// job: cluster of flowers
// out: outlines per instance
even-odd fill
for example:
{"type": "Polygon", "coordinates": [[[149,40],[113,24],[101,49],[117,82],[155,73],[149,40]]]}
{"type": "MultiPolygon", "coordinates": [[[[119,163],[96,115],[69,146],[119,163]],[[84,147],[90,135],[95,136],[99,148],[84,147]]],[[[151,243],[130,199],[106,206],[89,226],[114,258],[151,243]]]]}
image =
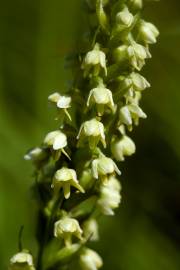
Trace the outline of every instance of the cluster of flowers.
{"type": "MultiPolygon", "coordinates": [[[[37,184],[40,191],[41,197],[45,198],[40,210],[46,221],[43,226],[48,230],[42,229],[45,239],[40,247],[39,263],[36,269],[59,269],[58,265],[69,262],[76,253],[79,260],[79,264],[83,270],[96,270],[102,266],[102,258],[94,251],[84,246],[87,242],[98,239],[98,230],[97,217],[102,214],[107,215],[113,215],[121,200],[121,187],[118,177],[121,173],[115,162],[124,161],[125,157],[134,154],[136,148],[134,142],[127,134],[134,126],[139,124],[139,118],[147,118],[145,114],[139,105],[142,91],[151,86],[147,80],[138,73],[144,65],[146,59],[151,57],[149,50],[149,44],[154,44],[159,33],[154,25],[141,19],[139,14],[142,7],[142,0],[88,0],[90,15],[93,19],[90,36],[95,33],[92,48],[86,53],[81,55],[77,82],[66,96],[57,92],[49,96],[49,100],[57,109],[59,119],[61,123],[58,129],[47,134],[41,146],[33,149],[26,154],[25,159],[32,160],[36,168],[37,184]]],[[[23,250],[11,258],[10,270],[35,270],[32,257],[28,251],[23,250]]]]}

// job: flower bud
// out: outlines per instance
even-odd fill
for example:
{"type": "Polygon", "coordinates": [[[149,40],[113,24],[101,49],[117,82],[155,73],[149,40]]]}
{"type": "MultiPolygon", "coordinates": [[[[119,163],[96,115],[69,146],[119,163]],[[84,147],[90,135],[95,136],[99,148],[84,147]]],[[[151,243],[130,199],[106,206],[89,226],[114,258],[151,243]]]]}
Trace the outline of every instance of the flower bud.
{"type": "Polygon", "coordinates": [[[115,62],[124,62],[126,59],[127,61],[128,55],[127,51],[128,47],[127,45],[122,45],[118,47],[113,51],[113,58],[115,62]]]}
{"type": "Polygon", "coordinates": [[[23,252],[20,252],[14,255],[10,260],[10,265],[9,270],[35,270],[34,264],[33,263],[33,259],[31,254],[28,253],[30,252],[25,251],[21,251],[23,252]]]}
{"type": "Polygon", "coordinates": [[[70,187],[72,186],[79,190],[80,192],[84,193],[84,190],[80,185],[77,179],[77,176],[75,170],[63,167],[57,171],[56,172],[53,179],[52,188],[59,191],[62,187],[63,188],[64,196],[67,200],[70,196],[70,187]]]}
{"type": "Polygon", "coordinates": [[[141,9],[143,5],[143,0],[130,0],[130,2],[135,9],[141,9]]]}
{"type": "Polygon", "coordinates": [[[119,182],[115,177],[111,176],[106,184],[102,185],[100,189],[100,197],[98,200],[98,204],[99,208],[103,214],[108,215],[114,215],[113,209],[119,208],[118,207],[121,201],[121,196],[120,194],[121,186],[119,182]]]}
{"type": "Polygon", "coordinates": [[[133,14],[129,12],[128,7],[127,9],[126,5],[122,11],[117,13],[116,18],[117,30],[123,30],[130,27],[132,25],[134,18],[133,14]]]}
{"type": "Polygon", "coordinates": [[[93,71],[93,75],[96,76],[99,74],[101,69],[103,69],[105,73],[105,75],[107,75],[106,62],[106,56],[104,52],[100,50],[99,45],[100,44],[95,44],[94,48],[93,50],[88,52],[86,55],[82,64],[82,69],[84,69],[84,76],[87,77],[87,76],[91,71],[91,70],[93,71]]]}
{"type": "Polygon", "coordinates": [[[94,219],[91,218],[87,220],[83,223],[83,229],[84,235],[87,240],[96,241],[99,239],[98,226],[97,221],[94,219]]]}
{"type": "Polygon", "coordinates": [[[114,161],[110,158],[104,156],[97,159],[93,160],[92,165],[92,173],[94,178],[98,179],[100,177],[102,181],[106,182],[108,176],[116,172],[116,173],[120,175],[121,173],[114,161]]]}
{"type": "Polygon", "coordinates": [[[98,113],[100,116],[103,115],[104,111],[104,107],[106,106],[112,110],[113,112],[114,106],[113,98],[112,96],[112,92],[108,89],[102,86],[95,88],[90,91],[89,96],[87,102],[87,106],[89,106],[94,103],[96,104],[98,113]]]}
{"type": "Polygon", "coordinates": [[[90,120],[83,123],[80,128],[79,133],[77,137],[78,141],[79,139],[78,145],[81,145],[81,141],[85,139],[88,139],[90,148],[92,149],[96,147],[99,141],[101,141],[104,147],[106,147],[105,136],[104,131],[104,127],[102,123],[94,118],[90,120]]]}
{"type": "Polygon", "coordinates": [[[103,262],[100,256],[94,251],[88,248],[85,248],[82,252],[80,256],[80,263],[82,270],[96,270],[100,268],[101,266],[102,268],[103,262]]]}
{"type": "Polygon", "coordinates": [[[151,44],[152,44],[156,43],[157,39],[156,41],[157,36],[158,38],[159,32],[157,28],[152,23],[146,22],[142,20],[139,27],[139,38],[146,43],[151,44]]]}
{"type": "Polygon", "coordinates": [[[114,157],[117,161],[124,161],[124,156],[130,156],[135,153],[136,148],[134,143],[131,138],[127,137],[129,136],[124,135],[119,141],[117,138],[113,138],[111,145],[111,150],[114,157]]]}
{"type": "Polygon", "coordinates": [[[67,217],[65,217],[55,222],[54,227],[54,236],[58,238],[63,238],[66,246],[70,246],[71,244],[71,239],[73,235],[82,240],[82,236],[81,236],[83,232],[81,228],[80,227],[79,223],[76,219],[67,217]]]}

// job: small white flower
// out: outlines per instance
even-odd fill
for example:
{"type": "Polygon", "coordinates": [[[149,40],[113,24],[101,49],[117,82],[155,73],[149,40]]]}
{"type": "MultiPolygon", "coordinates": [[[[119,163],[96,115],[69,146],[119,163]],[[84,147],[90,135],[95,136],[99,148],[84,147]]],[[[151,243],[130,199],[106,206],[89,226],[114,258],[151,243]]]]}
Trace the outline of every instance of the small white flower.
{"type": "Polygon", "coordinates": [[[77,176],[75,170],[64,167],[56,171],[56,172],[53,179],[52,188],[56,189],[54,190],[58,190],[62,188],[63,188],[64,196],[67,200],[70,196],[70,190],[71,186],[75,187],[77,189],[81,192],[84,193],[84,190],[80,185],[77,179],[77,176]]]}
{"type": "Polygon", "coordinates": [[[106,56],[104,52],[100,50],[100,48],[99,44],[96,43],[93,50],[88,52],[86,55],[82,64],[82,69],[84,69],[84,76],[86,77],[90,72],[93,67],[93,71],[94,75],[98,75],[102,68],[107,76],[106,61],[106,56]]]}
{"type": "Polygon", "coordinates": [[[114,215],[114,214],[113,210],[119,207],[119,205],[121,201],[121,197],[120,193],[121,189],[121,186],[119,182],[115,177],[111,176],[109,180],[106,184],[102,185],[100,189],[100,198],[98,199],[98,203],[99,207],[103,214],[108,215],[114,215]]]}
{"type": "Polygon", "coordinates": [[[98,226],[97,221],[95,219],[91,218],[87,220],[83,223],[83,230],[85,238],[92,241],[97,241],[99,239],[98,226]]]}
{"type": "Polygon", "coordinates": [[[58,109],[62,109],[69,119],[71,120],[71,118],[70,114],[69,114],[67,109],[71,107],[71,97],[67,96],[63,96],[61,95],[57,92],[56,92],[52,94],[48,97],[48,99],[49,101],[56,104],[56,105],[58,109]]]}
{"type": "Polygon", "coordinates": [[[82,240],[82,234],[83,232],[81,228],[80,227],[79,223],[76,219],[67,217],[63,217],[63,218],[55,222],[54,227],[54,236],[58,238],[63,238],[66,246],[70,246],[71,244],[71,239],[73,235],[82,240]]]}
{"type": "Polygon", "coordinates": [[[111,150],[114,157],[117,161],[122,161],[124,160],[124,156],[130,156],[135,153],[136,148],[134,143],[131,138],[127,137],[129,136],[124,135],[119,141],[117,138],[113,138],[111,146],[111,150]]]}
{"type": "Polygon", "coordinates": [[[45,150],[45,149],[38,147],[31,149],[24,157],[25,160],[29,160],[33,161],[36,166],[37,164],[37,168],[39,166],[48,158],[47,153],[45,150]]]}
{"type": "Polygon", "coordinates": [[[20,270],[18,269],[27,270],[35,270],[34,266],[33,261],[32,255],[25,251],[21,251],[23,252],[20,252],[14,255],[10,260],[10,268],[8,269],[13,270],[20,270]]]}
{"type": "Polygon", "coordinates": [[[129,61],[132,66],[139,71],[140,70],[141,70],[145,63],[145,59],[150,58],[151,58],[151,55],[148,49],[148,47],[144,47],[143,45],[139,44],[134,41],[132,41],[130,45],[126,45],[126,44],[120,46],[114,50],[113,55],[113,59],[117,62],[122,62],[129,61]]]}
{"type": "Polygon", "coordinates": [[[95,148],[98,143],[100,140],[105,148],[106,146],[104,130],[104,127],[102,123],[94,118],[90,120],[83,123],[80,128],[79,133],[77,137],[77,138],[79,141],[79,145],[81,144],[81,140],[86,139],[88,139],[90,147],[91,148],[95,148]]]}
{"type": "Polygon", "coordinates": [[[133,121],[134,121],[135,126],[136,124],[137,126],[139,122],[139,118],[141,118],[145,119],[147,117],[146,115],[140,107],[135,103],[131,103],[131,104],[124,106],[120,109],[119,119],[121,124],[126,124],[131,129],[133,121]]]}
{"type": "Polygon", "coordinates": [[[108,176],[116,172],[119,176],[121,173],[114,161],[110,158],[104,156],[97,159],[93,160],[92,165],[92,173],[94,178],[98,179],[100,177],[104,183],[105,182],[106,182],[108,178],[108,176]]]}
{"type": "Polygon", "coordinates": [[[88,248],[85,248],[82,252],[82,254],[80,256],[80,263],[82,270],[96,270],[102,267],[103,263],[103,262],[100,256],[94,251],[88,248]]]}
{"type": "Polygon", "coordinates": [[[139,73],[133,72],[129,75],[129,80],[130,78],[132,82],[132,86],[135,91],[141,91],[145,90],[145,89],[150,87],[150,83],[141,75],[139,73]]]}
{"type": "Polygon", "coordinates": [[[101,86],[96,88],[95,88],[90,91],[89,96],[87,102],[87,106],[89,106],[93,103],[96,103],[98,112],[99,115],[103,115],[104,111],[104,107],[106,106],[112,110],[113,112],[114,107],[114,103],[112,95],[112,92],[108,89],[103,86],[101,86]]]}
{"type": "Polygon", "coordinates": [[[44,140],[44,144],[48,146],[53,148],[53,150],[59,150],[65,148],[67,145],[67,138],[65,134],[59,130],[55,131],[54,131],[47,134],[44,140]]]}
{"type": "Polygon", "coordinates": [[[132,25],[134,18],[133,14],[129,12],[129,9],[125,6],[123,10],[117,13],[116,18],[116,20],[117,26],[119,30],[123,30],[130,27],[132,25]]]}
{"type": "Polygon", "coordinates": [[[151,57],[151,55],[147,47],[145,47],[135,42],[132,42],[130,46],[128,46],[127,51],[129,59],[133,67],[139,71],[140,70],[141,70],[145,63],[145,59],[151,57]]]}
{"type": "Polygon", "coordinates": [[[159,32],[155,25],[151,24],[153,23],[146,22],[142,20],[139,27],[139,38],[146,43],[151,44],[157,43],[155,42],[158,40],[156,40],[159,34],[159,32]]]}

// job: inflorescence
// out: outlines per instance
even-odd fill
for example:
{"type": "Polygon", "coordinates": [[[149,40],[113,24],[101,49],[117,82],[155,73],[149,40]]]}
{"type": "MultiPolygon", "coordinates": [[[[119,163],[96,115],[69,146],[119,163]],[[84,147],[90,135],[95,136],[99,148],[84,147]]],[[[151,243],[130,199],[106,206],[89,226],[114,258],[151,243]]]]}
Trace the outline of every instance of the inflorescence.
{"type": "Polygon", "coordinates": [[[98,218],[102,215],[112,215],[121,202],[121,185],[119,179],[121,172],[119,168],[120,162],[124,161],[125,157],[134,154],[136,149],[135,144],[129,134],[138,123],[140,118],[147,118],[139,104],[143,91],[150,86],[149,82],[139,73],[145,64],[146,59],[151,58],[148,44],[154,44],[159,33],[156,27],[152,24],[143,20],[141,15],[143,4],[143,0],[86,0],[89,17],[89,31],[86,36],[86,44],[82,50],[75,59],[73,64],[74,80],[68,91],[59,93],[58,91],[50,95],[48,100],[57,110],[57,117],[58,129],[48,133],[40,146],[29,151],[25,156],[25,160],[31,160],[35,167],[36,189],[38,193],[38,204],[39,210],[37,230],[37,238],[39,245],[39,252],[35,263],[29,251],[23,249],[11,258],[9,270],[39,270],[70,269],[73,264],[84,270],[96,270],[102,266],[102,259],[96,252],[86,246],[89,242],[98,240],[98,218]]]}

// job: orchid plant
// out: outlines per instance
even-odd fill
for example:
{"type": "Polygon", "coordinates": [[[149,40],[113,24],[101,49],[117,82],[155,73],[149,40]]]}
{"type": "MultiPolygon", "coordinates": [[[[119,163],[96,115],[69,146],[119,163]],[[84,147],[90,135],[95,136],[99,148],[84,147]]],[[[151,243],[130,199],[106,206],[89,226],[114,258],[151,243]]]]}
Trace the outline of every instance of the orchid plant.
{"type": "Polygon", "coordinates": [[[48,97],[49,101],[57,110],[58,129],[50,132],[46,135],[41,145],[32,149],[25,155],[25,159],[33,162],[35,169],[34,175],[36,180],[35,186],[38,194],[37,204],[39,211],[37,226],[37,238],[39,250],[37,256],[32,255],[30,251],[22,248],[10,260],[9,270],[47,270],[70,269],[97,270],[103,265],[102,257],[88,247],[89,241],[98,241],[98,219],[103,215],[114,215],[114,211],[119,205],[121,201],[120,167],[125,158],[135,153],[136,147],[130,134],[134,127],[139,124],[140,118],[145,119],[146,115],[140,106],[140,102],[143,91],[150,86],[149,82],[139,73],[145,64],[145,60],[152,58],[148,46],[155,43],[159,32],[154,25],[142,19],[142,8],[144,4],[142,0],[87,0],[86,2],[89,19],[89,27],[84,48],[77,55],[72,66],[74,81],[67,91],[53,93],[48,97]]]}

